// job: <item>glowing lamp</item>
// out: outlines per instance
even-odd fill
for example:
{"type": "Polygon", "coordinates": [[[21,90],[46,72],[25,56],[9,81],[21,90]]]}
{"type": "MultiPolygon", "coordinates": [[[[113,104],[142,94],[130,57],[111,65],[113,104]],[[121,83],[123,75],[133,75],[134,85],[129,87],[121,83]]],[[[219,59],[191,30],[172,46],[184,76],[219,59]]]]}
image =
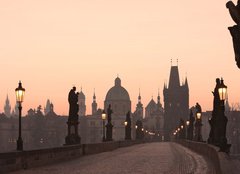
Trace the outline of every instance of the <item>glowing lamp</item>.
{"type": "Polygon", "coordinates": [[[104,109],[102,113],[101,117],[102,115],[102,120],[105,120],[106,119],[106,115],[105,110],[104,109]]]}
{"type": "Polygon", "coordinates": [[[19,80],[19,85],[15,90],[16,96],[16,100],[18,103],[22,103],[24,98],[25,90],[22,86],[21,80],[20,82],[19,80]]]}
{"type": "Polygon", "coordinates": [[[219,96],[221,101],[224,101],[226,99],[227,95],[227,87],[224,83],[222,78],[221,81],[220,85],[218,89],[219,96]]]}
{"type": "Polygon", "coordinates": [[[201,112],[197,113],[197,119],[200,120],[201,118],[201,113],[199,113],[201,112]]]}

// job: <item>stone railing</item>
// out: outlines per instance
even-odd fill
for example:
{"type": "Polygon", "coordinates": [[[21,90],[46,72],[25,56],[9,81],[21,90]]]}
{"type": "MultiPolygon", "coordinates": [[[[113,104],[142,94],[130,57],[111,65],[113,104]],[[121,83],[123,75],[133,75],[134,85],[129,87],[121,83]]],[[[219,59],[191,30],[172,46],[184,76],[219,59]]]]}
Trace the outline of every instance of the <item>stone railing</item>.
{"type": "Polygon", "coordinates": [[[236,165],[235,161],[227,154],[223,152],[219,152],[219,148],[215,146],[205,143],[192,141],[182,140],[183,141],[178,141],[176,142],[196,152],[201,155],[205,156],[207,158],[211,161],[213,166],[215,169],[216,174],[235,174],[240,173],[240,171],[237,171],[236,165]]]}
{"type": "Polygon", "coordinates": [[[61,161],[65,161],[83,156],[83,155],[87,155],[110,151],[114,150],[118,148],[130,146],[136,144],[142,143],[145,141],[137,141],[129,140],[127,141],[117,141],[107,142],[96,144],[87,144],[67,146],[58,147],[54,148],[44,149],[25,151],[19,151],[4,153],[0,153],[0,174],[5,173],[22,169],[24,169],[41,166],[48,164],[60,162],[61,161]]]}

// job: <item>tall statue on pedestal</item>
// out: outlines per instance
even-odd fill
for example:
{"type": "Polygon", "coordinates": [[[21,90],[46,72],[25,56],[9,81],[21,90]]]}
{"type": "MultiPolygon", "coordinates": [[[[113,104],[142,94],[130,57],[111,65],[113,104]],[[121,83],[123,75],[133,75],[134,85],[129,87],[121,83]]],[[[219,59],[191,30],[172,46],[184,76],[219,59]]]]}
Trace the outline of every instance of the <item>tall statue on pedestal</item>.
{"type": "Polygon", "coordinates": [[[229,12],[233,20],[237,25],[231,26],[233,27],[228,27],[229,30],[231,34],[233,40],[233,44],[235,55],[235,60],[238,67],[239,69],[240,67],[240,0],[238,0],[236,7],[235,5],[232,1],[228,1],[226,5],[226,6],[229,10],[229,12]]]}
{"type": "Polygon", "coordinates": [[[68,126],[68,134],[65,139],[66,145],[79,144],[80,144],[80,138],[78,134],[78,123],[79,125],[78,118],[78,113],[79,109],[78,100],[78,91],[76,94],[76,87],[73,87],[70,91],[68,95],[69,109],[69,116],[67,124],[68,126]]]}
{"type": "Polygon", "coordinates": [[[111,104],[109,104],[109,106],[107,110],[107,119],[108,121],[106,127],[107,128],[106,135],[106,141],[112,141],[113,140],[112,137],[112,130],[113,126],[111,122],[112,119],[111,116],[113,112],[111,108],[111,104]]]}

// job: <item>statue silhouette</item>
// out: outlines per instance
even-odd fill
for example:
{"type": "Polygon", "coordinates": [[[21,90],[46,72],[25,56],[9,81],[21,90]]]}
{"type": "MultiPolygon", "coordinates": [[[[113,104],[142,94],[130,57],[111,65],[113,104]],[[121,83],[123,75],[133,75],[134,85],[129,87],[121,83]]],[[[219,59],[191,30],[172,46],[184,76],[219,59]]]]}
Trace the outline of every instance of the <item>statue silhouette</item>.
{"type": "Polygon", "coordinates": [[[236,63],[239,69],[240,67],[240,0],[238,0],[238,2],[236,6],[235,5],[232,1],[228,1],[226,5],[226,6],[229,10],[229,12],[233,20],[237,25],[231,26],[233,27],[228,27],[229,30],[232,37],[234,50],[235,54],[235,61],[238,63],[236,63]]]}
{"type": "Polygon", "coordinates": [[[73,87],[70,91],[68,96],[69,108],[69,120],[74,120],[78,119],[78,112],[79,108],[78,101],[78,93],[79,92],[75,93],[76,89],[76,87],[73,87]]]}
{"type": "Polygon", "coordinates": [[[108,123],[111,123],[111,115],[113,112],[111,108],[111,104],[109,104],[109,106],[107,110],[107,112],[108,116],[107,114],[108,123]]]}

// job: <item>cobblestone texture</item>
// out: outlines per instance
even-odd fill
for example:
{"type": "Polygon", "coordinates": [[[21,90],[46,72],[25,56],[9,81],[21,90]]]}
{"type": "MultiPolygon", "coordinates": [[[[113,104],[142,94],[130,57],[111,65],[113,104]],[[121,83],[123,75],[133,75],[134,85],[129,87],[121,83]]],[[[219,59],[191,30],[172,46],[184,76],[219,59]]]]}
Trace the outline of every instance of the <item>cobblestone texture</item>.
{"type": "Polygon", "coordinates": [[[142,144],[124,148],[121,148],[114,151],[108,152],[92,155],[82,157],[75,160],[70,161],[47,166],[14,172],[14,174],[65,174],[69,173],[74,174],[207,174],[214,173],[211,166],[203,157],[184,147],[178,144],[172,143],[149,143],[147,144],[142,144]]]}

